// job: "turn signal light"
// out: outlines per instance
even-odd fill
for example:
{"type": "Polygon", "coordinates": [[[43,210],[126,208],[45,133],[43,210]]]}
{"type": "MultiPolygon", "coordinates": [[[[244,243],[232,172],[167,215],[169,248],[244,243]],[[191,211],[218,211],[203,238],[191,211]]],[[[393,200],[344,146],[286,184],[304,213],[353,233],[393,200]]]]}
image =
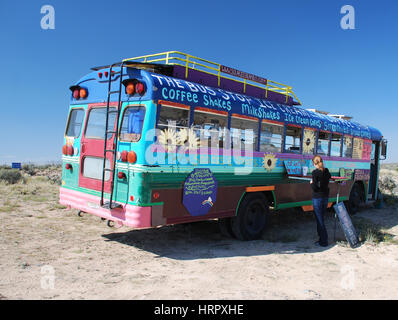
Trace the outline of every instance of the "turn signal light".
{"type": "Polygon", "coordinates": [[[87,90],[83,88],[81,88],[79,94],[80,92],[80,98],[84,99],[85,98],[87,97],[87,90]]]}
{"type": "Polygon", "coordinates": [[[131,95],[133,95],[135,92],[135,87],[133,83],[131,81],[128,85],[127,83],[126,90],[125,89],[126,93],[126,94],[131,95]]]}
{"type": "Polygon", "coordinates": [[[62,148],[62,151],[63,155],[67,155],[67,147],[65,144],[62,148]]]}
{"type": "Polygon", "coordinates": [[[86,88],[83,88],[77,85],[73,85],[75,86],[71,86],[70,89],[72,91],[72,95],[75,100],[83,99],[87,98],[88,94],[88,92],[86,88]]]}
{"type": "Polygon", "coordinates": [[[127,159],[129,163],[135,163],[137,160],[137,156],[135,152],[134,151],[130,151],[127,156],[127,159]]]}

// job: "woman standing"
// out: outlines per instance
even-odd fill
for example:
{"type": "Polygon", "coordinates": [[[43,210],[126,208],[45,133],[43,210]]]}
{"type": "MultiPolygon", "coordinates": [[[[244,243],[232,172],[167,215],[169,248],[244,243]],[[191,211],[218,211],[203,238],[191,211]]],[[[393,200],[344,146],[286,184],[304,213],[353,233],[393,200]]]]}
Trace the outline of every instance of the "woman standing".
{"type": "Polygon", "coordinates": [[[319,238],[318,244],[324,247],[328,246],[328,236],[326,228],[324,221],[324,215],[328,206],[329,188],[328,186],[331,175],[328,169],[324,167],[323,161],[321,157],[318,155],[312,159],[314,165],[316,169],[312,171],[312,175],[311,186],[313,191],[312,194],[312,199],[317,225],[317,230],[319,238]]]}

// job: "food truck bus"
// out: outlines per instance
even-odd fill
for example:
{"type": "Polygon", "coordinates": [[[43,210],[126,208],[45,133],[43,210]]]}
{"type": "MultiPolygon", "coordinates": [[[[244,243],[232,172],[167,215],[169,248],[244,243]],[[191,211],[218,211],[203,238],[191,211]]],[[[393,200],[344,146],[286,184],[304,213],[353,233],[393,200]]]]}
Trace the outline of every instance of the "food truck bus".
{"type": "MultiPolygon", "coordinates": [[[[352,121],[350,117],[303,107],[290,86],[181,52],[171,51],[127,59],[107,66],[97,67],[70,87],[70,103],[62,153],[63,170],[60,203],[74,209],[101,217],[110,225],[143,228],[213,219],[218,219],[222,230],[241,240],[259,239],[267,224],[269,211],[297,207],[307,211],[312,211],[311,187],[308,180],[314,167],[311,160],[316,155],[321,155],[332,176],[347,177],[348,181],[340,187],[339,196],[351,214],[357,212],[361,204],[374,202],[379,198],[378,181],[380,163],[386,156],[386,141],[378,129],[352,121]]],[[[330,184],[329,206],[337,201],[337,184],[330,184]]]]}

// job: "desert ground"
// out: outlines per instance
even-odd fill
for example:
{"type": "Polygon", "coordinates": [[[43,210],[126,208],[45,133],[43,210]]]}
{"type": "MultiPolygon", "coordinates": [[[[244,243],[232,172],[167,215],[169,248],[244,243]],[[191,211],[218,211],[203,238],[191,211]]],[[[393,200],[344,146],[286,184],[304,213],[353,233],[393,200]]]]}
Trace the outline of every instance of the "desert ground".
{"type": "MultiPolygon", "coordinates": [[[[371,206],[365,207],[353,217],[353,222],[360,235],[361,245],[356,250],[349,247],[339,226],[334,240],[334,215],[331,210],[327,215],[327,224],[330,242],[329,247],[323,248],[313,245],[317,238],[315,221],[312,213],[304,213],[297,210],[284,211],[271,214],[268,227],[261,240],[245,242],[223,236],[219,231],[217,220],[140,230],[134,230],[124,227],[118,229],[110,228],[100,218],[85,214],[80,218],[75,210],[68,210],[58,204],[59,168],[48,167],[23,171],[24,179],[15,184],[0,183],[0,299],[228,299],[398,299],[398,211],[396,197],[388,197],[382,209],[376,209],[371,206]]],[[[382,176],[391,176],[398,180],[397,167],[389,167],[382,170],[382,176]]]]}

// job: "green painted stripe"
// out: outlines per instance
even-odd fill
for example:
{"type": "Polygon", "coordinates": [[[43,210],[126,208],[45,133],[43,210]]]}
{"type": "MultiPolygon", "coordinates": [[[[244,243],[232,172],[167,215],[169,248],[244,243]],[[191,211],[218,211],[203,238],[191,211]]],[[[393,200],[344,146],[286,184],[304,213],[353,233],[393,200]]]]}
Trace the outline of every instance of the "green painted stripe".
{"type": "MultiPolygon", "coordinates": [[[[305,206],[312,205],[312,200],[308,200],[310,201],[293,202],[289,203],[278,204],[275,209],[276,210],[284,209],[289,208],[305,206]]],[[[341,196],[340,198],[339,196],[339,200],[344,201],[348,200],[348,197],[344,196],[345,197],[341,196]]],[[[337,197],[335,198],[329,198],[328,202],[336,202],[337,198],[337,197]]]]}

